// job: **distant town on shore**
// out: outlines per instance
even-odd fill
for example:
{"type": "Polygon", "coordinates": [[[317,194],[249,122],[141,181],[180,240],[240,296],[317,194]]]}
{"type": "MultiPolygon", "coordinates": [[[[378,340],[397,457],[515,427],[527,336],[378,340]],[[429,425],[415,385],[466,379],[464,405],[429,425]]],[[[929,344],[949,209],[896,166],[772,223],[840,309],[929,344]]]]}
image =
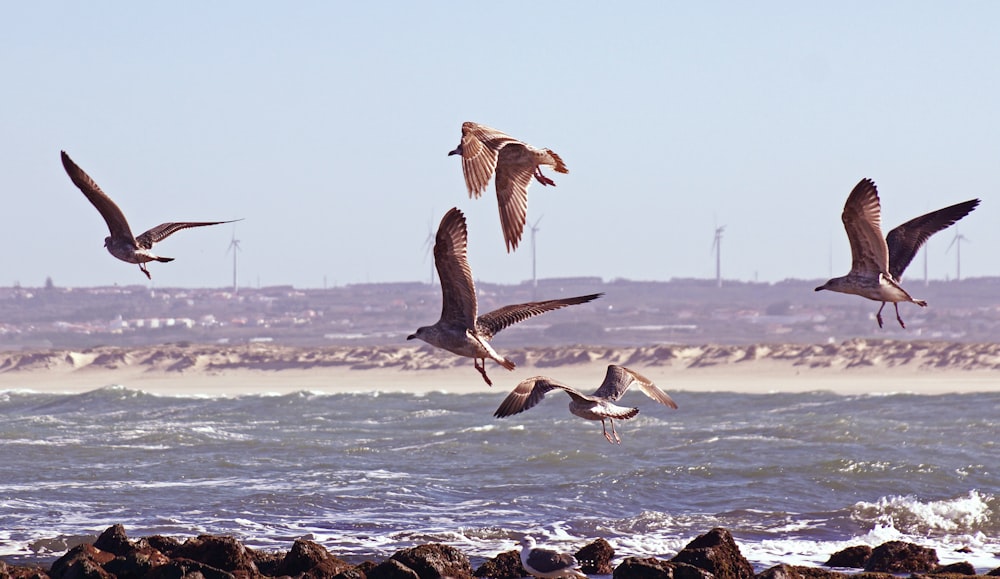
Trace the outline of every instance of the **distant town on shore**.
{"type": "MultiPolygon", "coordinates": [[[[765,283],[688,279],[664,281],[603,280],[595,277],[543,279],[510,285],[477,283],[481,313],[508,304],[604,291],[603,298],[513,326],[496,337],[496,346],[521,347],[584,344],[627,346],[670,344],[828,343],[854,338],[874,338],[979,342],[1000,342],[1000,277],[945,281],[904,280],[910,294],[928,301],[928,308],[899,304],[907,329],[899,328],[890,303],[883,312],[885,329],[878,328],[874,317],[880,303],[853,296],[812,291],[823,280],[793,280],[765,283]]],[[[438,284],[411,282],[356,284],[324,289],[300,289],[290,286],[223,288],[161,288],[142,285],[68,288],[49,282],[44,287],[0,287],[0,349],[83,348],[101,346],[134,346],[183,342],[200,344],[269,342],[295,346],[354,345],[399,345],[416,327],[433,323],[440,314],[441,296],[438,284]]]]}

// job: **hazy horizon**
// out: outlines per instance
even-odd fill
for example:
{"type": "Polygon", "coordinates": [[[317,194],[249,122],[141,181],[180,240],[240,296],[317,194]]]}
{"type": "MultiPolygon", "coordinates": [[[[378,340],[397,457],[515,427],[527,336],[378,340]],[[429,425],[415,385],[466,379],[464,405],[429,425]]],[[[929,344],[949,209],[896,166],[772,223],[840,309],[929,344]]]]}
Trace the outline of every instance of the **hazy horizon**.
{"type": "MultiPolygon", "coordinates": [[[[492,183],[481,200],[468,199],[458,159],[446,155],[459,141],[461,122],[472,119],[561,154],[571,173],[551,174],[558,186],[530,185],[528,223],[538,223],[538,278],[581,277],[659,281],[714,278],[713,231],[723,225],[722,270],[724,279],[767,282],[845,275],[850,266],[850,249],[839,217],[847,195],[860,178],[871,177],[880,188],[884,231],[922,213],[978,196],[984,202],[975,212],[928,243],[930,279],[955,278],[957,254],[949,245],[960,232],[962,279],[1000,275],[992,249],[1000,244],[992,193],[1000,184],[997,149],[1000,44],[994,40],[1000,5],[986,1],[948,5],[900,0],[880,3],[597,3],[271,4],[257,1],[159,5],[54,3],[10,5],[0,39],[0,56],[8,88],[0,122],[9,211],[0,242],[7,250],[3,285],[79,287],[150,285],[157,287],[229,287],[232,283],[231,238],[240,239],[240,286],[331,287],[357,283],[429,281],[431,264],[426,242],[449,207],[459,206],[468,218],[473,275],[489,283],[514,284],[532,279],[530,229],[513,255],[505,252],[492,183]],[[63,172],[58,151],[65,150],[121,206],[136,234],[164,221],[246,219],[234,224],[179,232],[155,248],[176,262],[150,264],[151,284],[134,265],[115,260],[102,248],[106,224],[63,172]]],[[[904,277],[904,286],[923,279],[923,255],[918,255],[904,277]]]]}

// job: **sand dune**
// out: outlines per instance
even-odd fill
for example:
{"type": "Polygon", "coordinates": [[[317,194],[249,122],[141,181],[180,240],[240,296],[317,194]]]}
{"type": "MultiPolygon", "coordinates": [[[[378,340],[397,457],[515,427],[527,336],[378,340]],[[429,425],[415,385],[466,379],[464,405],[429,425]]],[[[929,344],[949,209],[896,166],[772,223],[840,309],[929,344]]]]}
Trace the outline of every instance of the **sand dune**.
{"type": "MultiPolygon", "coordinates": [[[[844,393],[910,391],[924,393],[1000,390],[1000,344],[971,344],[923,341],[855,340],[834,344],[811,345],[789,344],[666,346],[619,348],[584,346],[506,350],[507,355],[519,365],[511,374],[494,365],[489,366],[501,392],[527,376],[542,374],[584,386],[599,384],[607,363],[621,364],[639,370],[669,390],[801,391],[827,389],[844,393]]],[[[79,351],[57,350],[8,352],[0,354],[0,389],[25,389],[55,391],[80,391],[115,384],[156,392],[232,394],[303,389],[334,391],[359,390],[484,392],[470,361],[424,346],[298,348],[271,344],[221,345],[168,345],[134,348],[102,347],[79,351]]]]}

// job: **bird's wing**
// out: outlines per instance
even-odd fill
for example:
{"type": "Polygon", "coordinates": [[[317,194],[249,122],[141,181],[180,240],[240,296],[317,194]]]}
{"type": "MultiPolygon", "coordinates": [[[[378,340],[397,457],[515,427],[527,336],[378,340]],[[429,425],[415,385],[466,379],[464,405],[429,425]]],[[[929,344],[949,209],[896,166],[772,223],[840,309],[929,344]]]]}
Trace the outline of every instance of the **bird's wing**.
{"type": "Polygon", "coordinates": [[[208,226],[233,222],[239,220],[228,220],[230,221],[207,222],[174,222],[162,223],[139,235],[136,240],[138,246],[147,249],[151,249],[152,245],[166,238],[179,230],[196,227],[208,226]]]}
{"type": "Polygon", "coordinates": [[[566,553],[560,553],[549,549],[535,548],[530,551],[526,560],[527,564],[536,571],[543,573],[551,573],[577,566],[578,562],[573,555],[566,553]]]}
{"type": "Polygon", "coordinates": [[[881,232],[880,202],[875,184],[869,179],[862,179],[852,191],[847,200],[842,215],[842,220],[852,249],[852,264],[851,273],[866,274],[888,273],[888,249],[881,232]]]}
{"type": "Polygon", "coordinates": [[[575,305],[589,302],[603,295],[603,292],[581,296],[520,304],[508,305],[482,315],[476,321],[476,325],[480,334],[488,340],[503,329],[537,315],[571,305],[575,305]]]}
{"type": "Polygon", "coordinates": [[[497,163],[495,185],[502,228],[508,252],[516,249],[522,235],[526,219],[527,203],[527,188],[533,178],[537,165],[526,147],[520,143],[512,143],[501,149],[497,163]]]}
{"type": "Polygon", "coordinates": [[[677,405],[670,396],[659,388],[649,379],[639,373],[622,366],[614,365],[609,365],[607,371],[605,379],[593,396],[597,398],[605,398],[612,401],[616,401],[634,384],[645,394],[650,398],[667,406],[676,409],[677,405]]]}
{"type": "Polygon", "coordinates": [[[543,376],[536,376],[522,381],[514,388],[502,402],[494,414],[498,418],[502,418],[528,410],[538,404],[548,392],[554,389],[562,389],[575,399],[582,402],[592,399],[567,385],[543,376]]]}
{"type": "Polygon", "coordinates": [[[434,250],[435,263],[442,289],[442,309],[441,320],[470,329],[475,327],[477,312],[477,301],[471,269],[467,257],[467,228],[464,214],[456,208],[451,208],[442,219],[436,235],[434,250]]]}
{"type": "Polygon", "coordinates": [[[461,143],[463,172],[470,197],[479,197],[486,188],[496,168],[499,151],[507,144],[517,141],[504,133],[486,126],[471,122],[464,122],[462,128],[462,136],[461,143]]]}
{"type": "Polygon", "coordinates": [[[65,170],[73,182],[83,193],[105,220],[112,237],[122,239],[134,239],[128,223],[123,213],[110,197],[105,194],[91,177],[72,161],[65,151],[61,151],[61,159],[65,170]]]}
{"type": "Polygon", "coordinates": [[[886,238],[888,248],[890,273],[895,280],[899,281],[903,273],[923,244],[934,234],[952,225],[967,215],[979,205],[980,199],[973,199],[931,212],[908,221],[890,231],[886,238]]]}

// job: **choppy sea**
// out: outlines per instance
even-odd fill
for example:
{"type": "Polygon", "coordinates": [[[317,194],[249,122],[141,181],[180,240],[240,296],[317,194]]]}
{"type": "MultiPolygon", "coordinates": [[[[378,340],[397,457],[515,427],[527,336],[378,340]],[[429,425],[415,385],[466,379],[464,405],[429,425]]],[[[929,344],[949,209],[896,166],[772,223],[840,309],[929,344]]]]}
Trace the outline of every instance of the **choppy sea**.
{"type": "Polygon", "coordinates": [[[847,396],[829,393],[771,394],[670,392],[681,407],[673,412],[632,391],[623,400],[642,409],[637,419],[619,423],[622,445],[606,443],[599,424],[569,415],[566,396],[556,391],[533,410],[500,421],[491,415],[506,393],[502,388],[475,394],[322,394],[306,391],[285,395],[212,396],[163,396],[117,385],[81,394],[56,394],[14,390],[0,392],[0,559],[13,563],[49,563],[82,537],[92,538],[112,524],[122,523],[132,539],[160,533],[181,539],[203,533],[230,534],[257,548],[287,550],[295,538],[308,537],[352,563],[385,557],[399,549],[427,542],[445,542],[468,554],[474,565],[513,547],[522,533],[531,533],[547,546],[572,551],[601,536],[612,543],[619,559],[628,555],[670,557],[696,536],[718,526],[729,528],[745,556],[760,570],[777,563],[821,565],[831,553],[850,545],[905,540],[936,548],[943,563],[967,560],[983,573],[1000,565],[1000,392],[939,395],[892,394],[847,396]]]}

